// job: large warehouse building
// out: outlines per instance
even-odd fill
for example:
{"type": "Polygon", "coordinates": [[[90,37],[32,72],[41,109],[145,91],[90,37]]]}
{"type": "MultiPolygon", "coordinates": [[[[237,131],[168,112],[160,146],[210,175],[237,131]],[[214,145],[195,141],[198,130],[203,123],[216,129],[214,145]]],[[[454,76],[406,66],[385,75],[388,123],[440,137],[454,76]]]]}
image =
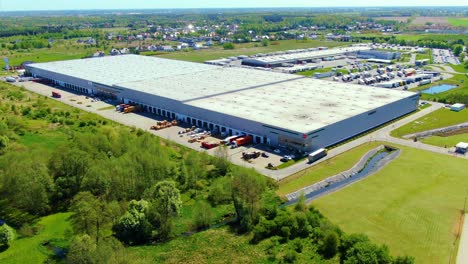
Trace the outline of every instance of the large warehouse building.
{"type": "Polygon", "coordinates": [[[33,76],[48,79],[63,87],[85,93],[110,95],[126,103],[141,105],[144,110],[161,116],[233,135],[240,134],[253,135],[255,143],[261,143],[291,147],[303,151],[311,151],[318,148],[332,145],[413,111],[417,108],[419,95],[414,93],[334,82],[322,81],[295,75],[254,70],[232,67],[221,67],[195,63],[134,55],[119,56],[32,64],[26,67],[33,76]]]}

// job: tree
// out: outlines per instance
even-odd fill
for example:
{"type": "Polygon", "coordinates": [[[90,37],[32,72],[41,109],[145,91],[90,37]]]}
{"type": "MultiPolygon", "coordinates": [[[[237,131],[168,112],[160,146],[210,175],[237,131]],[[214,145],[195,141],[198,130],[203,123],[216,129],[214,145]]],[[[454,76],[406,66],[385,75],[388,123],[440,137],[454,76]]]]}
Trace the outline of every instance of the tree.
{"type": "Polygon", "coordinates": [[[0,245],[8,246],[11,241],[13,240],[14,236],[12,229],[6,224],[2,224],[4,225],[0,226],[0,245]]]}
{"type": "Polygon", "coordinates": [[[241,227],[241,231],[248,231],[252,229],[258,221],[259,217],[258,213],[260,206],[260,199],[267,186],[266,179],[262,176],[256,174],[251,171],[238,169],[237,171],[233,172],[232,181],[232,200],[236,211],[237,219],[241,227]]]}
{"type": "Polygon", "coordinates": [[[50,195],[54,190],[54,186],[51,178],[48,173],[46,166],[42,162],[38,153],[11,152],[3,155],[0,161],[0,183],[0,196],[9,200],[11,206],[34,215],[43,215],[50,211],[50,195]],[[16,161],[21,160],[21,162],[16,161]]]}
{"type": "Polygon", "coordinates": [[[69,250],[67,254],[67,263],[72,264],[93,264],[96,262],[94,261],[96,250],[96,245],[91,237],[85,234],[80,236],[76,236],[71,243],[69,250]]]}
{"type": "Polygon", "coordinates": [[[406,256],[399,256],[394,259],[393,264],[414,264],[415,262],[414,257],[406,256]]]}
{"type": "Polygon", "coordinates": [[[168,238],[172,229],[172,218],[179,215],[181,206],[182,204],[180,196],[180,191],[175,187],[175,182],[171,181],[161,181],[151,188],[145,195],[151,202],[151,217],[153,220],[154,225],[157,229],[159,238],[160,239],[164,240],[168,238]]]}
{"type": "Polygon", "coordinates": [[[127,212],[120,218],[114,228],[115,233],[117,238],[125,243],[130,244],[140,244],[148,242],[151,237],[151,225],[148,219],[148,208],[149,204],[146,200],[135,201],[137,200],[132,200],[129,205],[127,212]]]}
{"type": "Polygon", "coordinates": [[[73,199],[70,209],[73,213],[71,220],[75,233],[83,233],[95,238],[97,245],[102,236],[103,230],[111,230],[112,216],[113,216],[106,203],[98,199],[89,192],[80,192],[73,199]]]}
{"type": "Polygon", "coordinates": [[[91,161],[87,153],[72,146],[67,146],[58,149],[52,156],[49,162],[49,169],[54,179],[56,187],[56,199],[67,204],[70,199],[80,191],[83,179],[87,173],[91,165],[91,161]]]}
{"type": "Polygon", "coordinates": [[[301,192],[301,193],[294,207],[295,210],[297,211],[301,211],[303,212],[307,210],[306,199],[304,192],[301,192]]]}
{"type": "Polygon", "coordinates": [[[339,237],[337,233],[333,231],[329,231],[324,237],[323,242],[320,247],[320,253],[327,259],[333,258],[336,254],[338,252],[339,242],[339,237]]]}
{"type": "Polygon", "coordinates": [[[392,259],[388,252],[388,248],[384,246],[380,247],[368,241],[366,242],[359,242],[353,245],[346,253],[344,263],[347,264],[373,263],[384,264],[392,264],[392,259]]]}
{"type": "Polygon", "coordinates": [[[262,45],[263,47],[267,47],[270,43],[270,41],[268,39],[264,38],[262,40],[262,45]]]}
{"type": "Polygon", "coordinates": [[[463,52],[463,46],[458,44],[456,46],[455,44],[452,48],[454,56],[458,56],[457,57],[463,52]]]}

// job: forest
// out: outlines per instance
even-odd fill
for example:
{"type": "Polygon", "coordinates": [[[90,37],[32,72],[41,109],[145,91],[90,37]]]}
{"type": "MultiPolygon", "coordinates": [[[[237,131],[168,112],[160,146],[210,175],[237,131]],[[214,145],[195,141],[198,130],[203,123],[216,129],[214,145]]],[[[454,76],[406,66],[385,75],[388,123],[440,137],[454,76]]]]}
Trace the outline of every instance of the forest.
{"type": "Polygon", "coordinates": [[[70,212],[71,235],[59,244],[67,253],[59,257],[50,252],[46,260],[50,263],[141,263],[152,262],[129,250],[134,246],[147,245],[155,248],[183,236],[228,226],[232,236],[248,236],[248,246],[255,247],[260,243],[269,245],[264,261],[273,262],[294,262],[304,259],[321,263],[414,263],[414,258],[407,256],[393,257],[385,245],[376,245],[364,235],[345,233],[314,208],[306,206],[304,197],[293,207],[284,207],[276,192],[276,183],[252,170],[232,165],[226,158],[226,154],[221,147],[214,157],[179,146],[138,129],[123,126],[9,84],[0,83],[0,215],[4,223],[0,229],[0,261],[4,253],[15,250],[13,239],[20,240],[37,235],[38,229],[37,223],[42,217],[62,212],[70,212]]]}

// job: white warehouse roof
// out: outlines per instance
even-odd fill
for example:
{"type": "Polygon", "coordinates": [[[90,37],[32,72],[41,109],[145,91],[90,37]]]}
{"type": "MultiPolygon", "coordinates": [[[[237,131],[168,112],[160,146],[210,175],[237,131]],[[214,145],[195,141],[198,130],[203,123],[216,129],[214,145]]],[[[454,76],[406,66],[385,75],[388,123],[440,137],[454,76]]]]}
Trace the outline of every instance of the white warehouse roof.
{"type": "Polygon", "coordinates": [[[141,92],[180,101],[185,104],[212,111],[240,117],[277,127],[303,133],[309,132],[325,126],[380,107],[393,102],[415,95],[416,93],[312,79],[296,75],[232,67],[222,67],[203,64],[134,55],[119,56],[34,64],[28,67],[51,71],[95,82],[141,92]]]}

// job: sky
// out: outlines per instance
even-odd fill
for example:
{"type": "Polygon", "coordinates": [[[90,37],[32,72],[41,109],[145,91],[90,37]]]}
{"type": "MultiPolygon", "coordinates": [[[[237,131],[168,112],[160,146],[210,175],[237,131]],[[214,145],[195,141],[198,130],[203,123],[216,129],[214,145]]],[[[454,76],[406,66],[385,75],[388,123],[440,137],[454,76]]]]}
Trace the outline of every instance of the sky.
{"type": "Polygon", "coordinates": [[[88,9],[137,9],[180,8],[210,8],[259,7],[324,7],[357,6],[440,6],[458,6],[463,5],[464,1],[458,0],[375,0],[283,0],[134,0],[130,1],[122,0],[0,0],[0,11],[18,11],[41,10],[65,10],[88,9]]]}

